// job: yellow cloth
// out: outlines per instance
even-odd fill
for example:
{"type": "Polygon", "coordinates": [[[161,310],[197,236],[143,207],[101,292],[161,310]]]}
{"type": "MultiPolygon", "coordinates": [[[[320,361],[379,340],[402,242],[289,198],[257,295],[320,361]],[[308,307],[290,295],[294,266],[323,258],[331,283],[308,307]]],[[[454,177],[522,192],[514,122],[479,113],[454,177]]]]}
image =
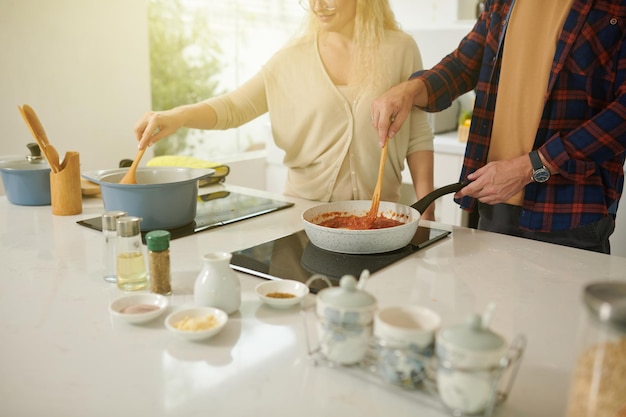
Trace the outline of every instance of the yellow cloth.
{"type": "MultiPolygon", "coordinates": [[[[359,199],[371,199],[376,184],[381,149],[370,119],[371,102],[390,87],[408,79],[412,72],[422,68],[421,56],[414,40],[405,32],[387,32],[381,43],[380,50],[384,82],[375,88],[360,92],[351,103],[333,83],[325,70],[320,57],[316,41],[312,39],[298,41],[280,50],[267,62],[259,73],[232,93],[204,101],[217,113],[217,130],[237,127],[269,111],[273,137],[277,146],[285,151],[284,164],[289,170],[285,190],[286,194],[312,200],[325,201],[359,199]],[[348,167],[349,175],[340,175],[342,166],[348,167]]],[[[426,114],[415,107],[400,131],[389,144],[382,189],[382,201],[398,201],[406,156],[417,150],[433,150],[433,135],[426,114]]]]}
{"type": "Polygon", "coordinates": [[[215,173],[211,177],[202,179],[198,185],[202,186],[208,185],[223,181],[225,177],[229,174],[230,168],[226,165],[216,162],[212,162],[193,157],[180,155],[161,155],[153,158],[145,164],[148,166],[169,166],[193,168],[201,168],[214,169],[215,173]]]}
{"type": "MultiPolygon", "coordinates": [[[[544,103],[550,71],[557,43],[565,18],[571,7],[572,0],[517,0],[514,6],[504,42],[504,50],[488,161],[509,160],[528,153],[532,150],[544,103]]],[[[523,192],[508,200],[507,203],[521,206],[523,201],[523,192]]]]}
{"type": "Polygon", "coordinates": [[[223,164],[216,162],[207,161],[197,158],[188,156],[178,155],[161,155],[153,158],[147,162],[146,166],[178,166],[192,168],[214,168],[223,164]]]}

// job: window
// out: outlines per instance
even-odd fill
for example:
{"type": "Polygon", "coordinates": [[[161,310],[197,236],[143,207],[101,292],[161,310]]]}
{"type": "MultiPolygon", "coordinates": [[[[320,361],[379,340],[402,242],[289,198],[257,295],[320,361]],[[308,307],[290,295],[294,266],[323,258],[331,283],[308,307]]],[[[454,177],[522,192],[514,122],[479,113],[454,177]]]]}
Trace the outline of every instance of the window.
{"type": "MultiPolygon", "coordinates": [[[[199,101],[232,90],[255,74],[274,52],[289,40],[301,25],[305,13],[296,0],[149,0],[149,21],[153,109],[158,110],[168,109],[175,106],[199,101]]],[[[270,136],[269,118],[265,115],[239,128],[222,131],[183,130],[176,135],[161,141],[155,147],[155,154],[174,154],[189,155],[208,160],[223,160],[245,152],[262,149],[270,136]]]]}

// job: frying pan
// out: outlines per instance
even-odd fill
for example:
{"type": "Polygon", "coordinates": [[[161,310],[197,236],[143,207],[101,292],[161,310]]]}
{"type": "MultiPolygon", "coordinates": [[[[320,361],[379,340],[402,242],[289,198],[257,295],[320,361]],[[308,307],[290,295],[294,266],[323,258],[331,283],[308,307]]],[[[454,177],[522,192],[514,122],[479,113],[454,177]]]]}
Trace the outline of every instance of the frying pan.
{"type": "Polygon", "coordinates": [[[410,242],[417,230],[421,214],[438,198],[444,195],[458,191],[470,183],[466,181],[443,186],[426,195],[411,206],[391,202],[381,201],[379,208],[379,215],[382,214],[386,217],[403,222],[403,225],[379,229],[353,230],[327,227],[317,224],[323,221],[336,216],[365,216],[371,207],[371,200],[336,201],[315,206],[304,211],[301,216],[306,234],[310,241],[317,247],[333,252],[352,254],[369,254],[389,252],[405,247],[410,242]]]}

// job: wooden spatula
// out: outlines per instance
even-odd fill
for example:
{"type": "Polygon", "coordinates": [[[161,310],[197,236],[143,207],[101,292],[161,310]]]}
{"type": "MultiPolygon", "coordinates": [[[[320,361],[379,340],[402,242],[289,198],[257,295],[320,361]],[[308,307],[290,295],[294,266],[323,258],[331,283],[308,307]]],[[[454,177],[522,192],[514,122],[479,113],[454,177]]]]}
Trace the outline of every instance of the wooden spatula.
{"type": "Polygon", "coordinates": [[[378,215],[378,211],[380,200],[382,188],[383,176],[385,165],[387,152],[388,140],[382,148],[377,181],[375,189],[373,195],[372,200],[372,204],[370,210],[367,215],[366,219],[364,223],[369,228],[373,224],[376,219],[378,215]]]}
{"type": "Polygon", "coordinates": [[[129,169],[124,176],[119,182],[121,184],[137,184],[136,177],[136,171],[139,163],[142,157],[145,152],[146,148],[144,147],[143,149],[139,150],[132,164],[129,169]]]}

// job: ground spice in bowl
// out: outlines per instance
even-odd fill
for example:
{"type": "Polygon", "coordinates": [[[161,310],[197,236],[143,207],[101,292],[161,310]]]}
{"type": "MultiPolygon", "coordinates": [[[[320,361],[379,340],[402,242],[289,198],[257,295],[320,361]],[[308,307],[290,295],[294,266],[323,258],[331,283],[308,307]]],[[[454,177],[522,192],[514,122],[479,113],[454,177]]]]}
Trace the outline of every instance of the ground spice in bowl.
{"type": "Polygon", "coordinates": [[[282,292],[271,292],[265,295],[268,297],[284,299],[291,298],[295,298],[295,295],[290,293],[282,292]]]}

